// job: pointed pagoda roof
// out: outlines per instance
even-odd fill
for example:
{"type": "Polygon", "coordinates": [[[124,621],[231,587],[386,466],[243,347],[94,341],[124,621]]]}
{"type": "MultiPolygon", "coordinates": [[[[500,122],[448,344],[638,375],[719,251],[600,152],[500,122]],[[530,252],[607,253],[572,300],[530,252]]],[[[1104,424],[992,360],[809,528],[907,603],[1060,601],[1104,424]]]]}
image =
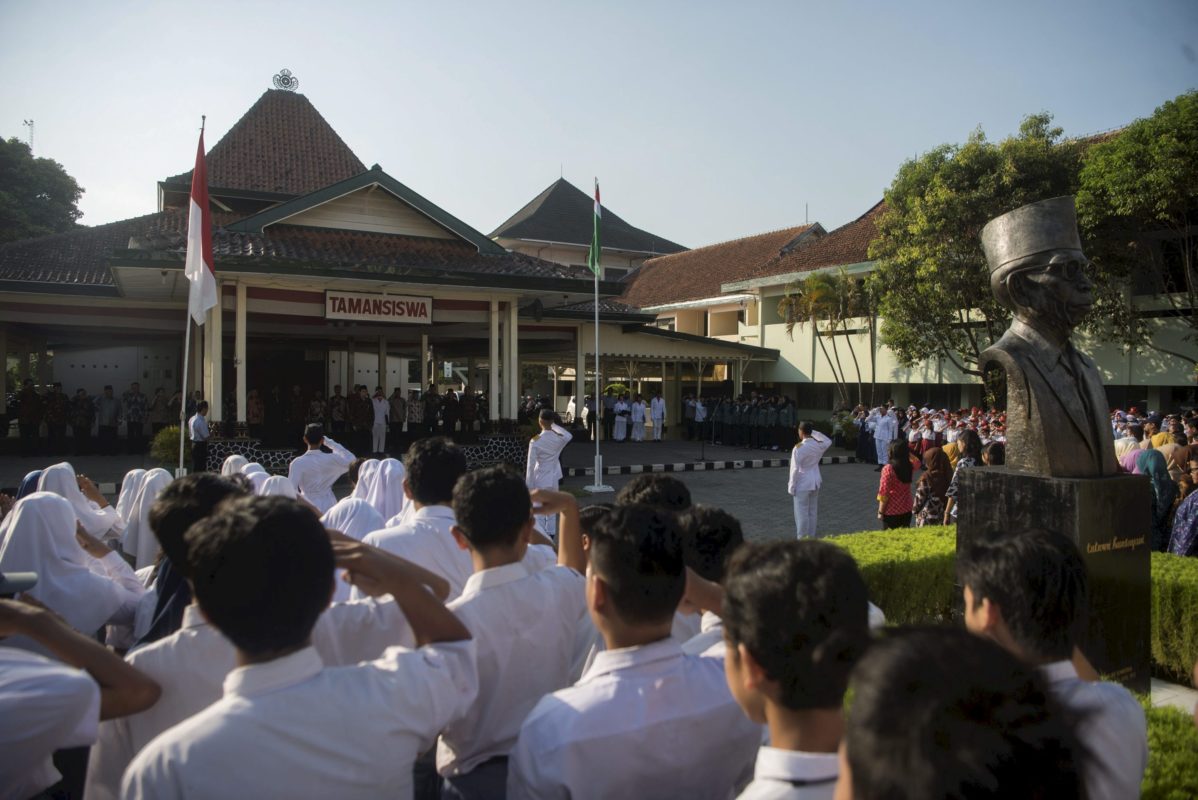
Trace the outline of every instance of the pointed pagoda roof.
{"type": "MultiPolygon", "coordinates": [[[[304,95],[285,90],[268,89],[207,153],[208,180],[213,192],[223,189],[290,195],[304,195],[364,172],[368,169],[304,95]]],[[[190,185],[190,171],[165,179],[164,184],[190,185]]]]}
{"type": "MultiPolygon", "coordinates": [[[[593,229],[593,198],[561,177],[554,182],[490,234],[491,238],[505,238],[566,244],[587,247],[591,241],[593,229]]],[[[686,247],[630,225],[603,204],[602,209],[602,245],[605,250],[618,250],[651,254],[665,254],[685,251],[686,247]]]]}

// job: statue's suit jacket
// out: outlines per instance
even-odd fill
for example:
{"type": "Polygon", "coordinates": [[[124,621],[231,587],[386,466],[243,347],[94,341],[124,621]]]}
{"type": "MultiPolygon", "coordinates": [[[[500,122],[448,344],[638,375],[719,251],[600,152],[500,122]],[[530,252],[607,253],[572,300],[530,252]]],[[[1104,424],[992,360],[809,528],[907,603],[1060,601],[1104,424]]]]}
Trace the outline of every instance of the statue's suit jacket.
{"type": "Polygon", "coordinates": [[[1119,474],[1107,418],[1108,400],[1094,363],[1068,344],[1062,349],[1049,342],[1033,329],[1017,320],[995,344],[980,355],[983,370],[995,363],[1002,365],[1007,375],[1006,465],[1013,470],[1058,477],[1099,477],[1119,474]]]}

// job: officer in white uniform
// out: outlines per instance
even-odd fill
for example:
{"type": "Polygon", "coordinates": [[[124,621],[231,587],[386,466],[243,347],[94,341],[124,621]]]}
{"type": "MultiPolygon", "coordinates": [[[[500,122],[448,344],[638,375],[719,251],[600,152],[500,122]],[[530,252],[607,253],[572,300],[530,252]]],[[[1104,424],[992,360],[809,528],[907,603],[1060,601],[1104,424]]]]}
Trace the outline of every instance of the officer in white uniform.
{"type": "MultiPolygon", "coordinates": [[[[539,488],[557,490],[559,482],[563,476],[560,460],[560,454],[573,437],[569,432],[555,422],[555,413],[549,409],[542,409],[537,420],[542,431],[530,441],[526,470],[526,484],[530,490],[539,488]]],[[[556,536],[557,515],[550,514],[536,517],[537,528],[545,535],[552,538],[556,536]]]]}

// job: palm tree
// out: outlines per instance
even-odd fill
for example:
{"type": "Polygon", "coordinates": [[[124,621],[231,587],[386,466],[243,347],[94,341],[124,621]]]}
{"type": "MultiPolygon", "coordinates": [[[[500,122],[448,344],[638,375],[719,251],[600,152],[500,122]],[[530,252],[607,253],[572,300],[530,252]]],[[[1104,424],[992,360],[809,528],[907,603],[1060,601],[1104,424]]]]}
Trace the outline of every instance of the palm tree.
{"type": "MultiPolygon", "coordinates": [[[[814,273],[808,277],[787,287],[787,292],[779,302],[778,312],[785,322],[787,335],[792,339],[795,327],[801,328],[810,323],[817,341],[833,376],[841,402],[848,402],[848,392],[837,350],[834,361],[824,340],[828,332],[820,330],[820,324],[823,319],[834,334],[838,305],[836,280],[828,273],[814,273]]],[[[836,344],[833,338],[834,350],[836,344]]]]}

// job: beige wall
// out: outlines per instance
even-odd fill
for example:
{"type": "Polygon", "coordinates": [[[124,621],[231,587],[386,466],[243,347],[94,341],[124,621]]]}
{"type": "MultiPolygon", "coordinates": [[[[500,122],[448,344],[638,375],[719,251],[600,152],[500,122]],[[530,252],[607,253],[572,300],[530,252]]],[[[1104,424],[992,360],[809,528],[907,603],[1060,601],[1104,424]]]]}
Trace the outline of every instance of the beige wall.
{"type": "Polygon", "coordinates": [[[365,231],[433,238],[451,239],[456,237],[434,223],[425,216],[378,187],[368,187],[331,201],[283,220],[282,224],[365,231]]]}

